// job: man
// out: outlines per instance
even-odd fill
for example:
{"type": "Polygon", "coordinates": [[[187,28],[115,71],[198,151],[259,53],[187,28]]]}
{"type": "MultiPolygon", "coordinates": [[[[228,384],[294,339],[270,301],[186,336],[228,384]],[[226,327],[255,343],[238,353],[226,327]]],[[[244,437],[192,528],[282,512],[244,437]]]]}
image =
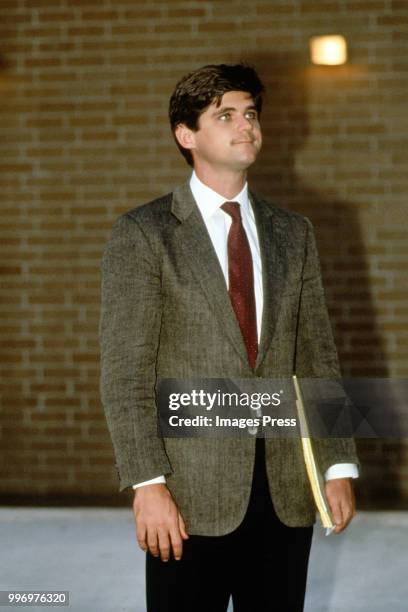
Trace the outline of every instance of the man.
{"type": "MultiPolygon", "coordinates": [[[[325,305],[312,227],[308,219],[270,204],[247,189],[246,171],[255,161],[262,145],[260,122],[263,86],[253,68],[243,65],[208,65],[184,77],[177,85],[169,104],[170,123],[179,149],[194,171],[190,179],[171,193],[120,216],[104,253],[101,328],[102,377],[101,392],[115,451],[122,489],[135,486],[134,507],[138,542],[146,552],[147,611],[225,611],[231,594],[235,612],[274,610],[296,612],[303,610],[307,568],[315,511],[299,439],[161,438],[157,435],[155,387],[159,378],[247,378],[308,377],[339,378],[337,358],[325,305]]],[[[316,452],[326,480],[326,492],[338,533],[347,527],[355,512],[351,478],[357,476],[355,449],[350,439],[316,440],[316,452]]]]}

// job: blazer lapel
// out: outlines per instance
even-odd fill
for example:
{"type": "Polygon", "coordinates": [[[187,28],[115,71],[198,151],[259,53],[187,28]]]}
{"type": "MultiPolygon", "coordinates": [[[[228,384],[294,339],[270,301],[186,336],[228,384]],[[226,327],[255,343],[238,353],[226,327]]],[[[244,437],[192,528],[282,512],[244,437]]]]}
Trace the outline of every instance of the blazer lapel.
{"type": "Polygon", "coordinates": [[[234,310],[233,310],[222,270],[203,219],[196,204],[188,182],[175,188],[173,192],[172,212],[181,223],[176,232],[176,237],[179,247],[183,250],[186,263],[192,271],[220,322],[220,327],[226,334],[240,356],[249,368],[247,353],[246,349],[234,310]]]}
{"type": "Polygon", "coordinates": [[[263,309],[261,333],[256,367],[260,366],[272,341],[281,303],[281,296],[287,276],[287,259],[285,251],[285,235],[286,229],[283,225],[280,216],[276,214],[273,208],[258,197],[253,192],[249,191],[250,200],[253,207],[256,222],[262,262],[263,292],[263,309]]]}

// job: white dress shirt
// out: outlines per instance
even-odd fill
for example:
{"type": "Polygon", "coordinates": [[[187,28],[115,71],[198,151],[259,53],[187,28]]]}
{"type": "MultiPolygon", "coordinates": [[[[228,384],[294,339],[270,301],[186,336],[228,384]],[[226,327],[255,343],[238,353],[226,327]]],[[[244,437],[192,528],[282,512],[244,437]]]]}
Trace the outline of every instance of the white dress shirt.
{"type": "MultiPolygon", "coordinates": [[[[190,182],[190,187],[205,224],[212,242],[225,278],[227,289],[229,284],[227,243],[229,230],[232,222],[231,216],[220,208],[227,201],[239,202],[241,209],[241,217],[251,250],[253,264],[258,343],[261,336],[261,327],[263,304],[262,265],[257,231],[254,214],[249,198],[247,182],[238,194],[229,200],[201,182],[193,170],[190,182]]],[[[354,464],[342,463],[331,466],[325,473],[325,480],[347,477],[358,478],[358,467],[354,464]]],[[[159,476],[147,481],[133,485],[134,489],[146,485],[166,482],[164,476],[159,476]]]]}

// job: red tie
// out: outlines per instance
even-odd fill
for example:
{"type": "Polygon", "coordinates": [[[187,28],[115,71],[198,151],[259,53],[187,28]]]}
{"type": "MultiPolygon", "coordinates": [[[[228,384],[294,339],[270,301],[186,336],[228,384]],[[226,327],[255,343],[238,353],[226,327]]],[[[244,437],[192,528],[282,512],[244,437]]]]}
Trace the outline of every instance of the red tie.
{"type": "Polygon", "coordinates": [[[252,369],[255,369],[258,350],[255,296],[254,289],[253,268],[252,257],[248,240],[242,221],[240,211],[240,205],[236,202],[226,202],[220,207],[233,219],[228,235],[229,293],[232,305],[236,315],[247,350],[249,363],[252,369]]]}

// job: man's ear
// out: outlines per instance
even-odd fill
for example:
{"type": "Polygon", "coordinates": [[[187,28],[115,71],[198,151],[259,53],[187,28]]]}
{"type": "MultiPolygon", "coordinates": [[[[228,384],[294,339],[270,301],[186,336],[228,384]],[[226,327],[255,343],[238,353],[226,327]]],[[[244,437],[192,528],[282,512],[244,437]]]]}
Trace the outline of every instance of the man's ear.
{"type": "Polygon", "coordinates": [[[184,124],[178,124],[176,128],[174,133],[178,142],[183,148],[191,150],[191,149],[195,148],[195,141],[194,132],[184,124]]]}

